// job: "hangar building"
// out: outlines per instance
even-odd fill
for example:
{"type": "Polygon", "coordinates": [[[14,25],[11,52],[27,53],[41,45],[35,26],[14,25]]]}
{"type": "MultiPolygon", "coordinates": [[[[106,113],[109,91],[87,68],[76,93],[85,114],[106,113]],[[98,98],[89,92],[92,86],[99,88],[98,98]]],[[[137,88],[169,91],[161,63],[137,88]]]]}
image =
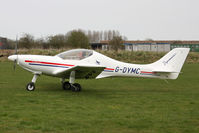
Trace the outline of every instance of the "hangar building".
{"type": "Polygon", "coordinates": [[[165,52],[170,51],[170,43],[161,41],[126,41],[124,42],[125,50],[130,51],[146,51],[161,52],[165,52]]]}
{"type": "MultiPolygon", "coordinates": [[[[199,52],[199,41],[124,41],[123,45],[125,46],[125,50],[130,51],[145,51],[162,52],[167,52],[173,49],[178,47],[179,48],[181,47],[186,48],[190,48],[190,51],[195,52],[199,52]]],[[[99,43],[91,44],[91,46],[93,49],[97,49],[106,50],[110,49],[109,45],[109,41],[102,41],[99,43]]]]}
{"type": "Polygon", "coordinates": [[[7,47],[7,38],[0,37],[0,49],[6,49],[7,47]]]}

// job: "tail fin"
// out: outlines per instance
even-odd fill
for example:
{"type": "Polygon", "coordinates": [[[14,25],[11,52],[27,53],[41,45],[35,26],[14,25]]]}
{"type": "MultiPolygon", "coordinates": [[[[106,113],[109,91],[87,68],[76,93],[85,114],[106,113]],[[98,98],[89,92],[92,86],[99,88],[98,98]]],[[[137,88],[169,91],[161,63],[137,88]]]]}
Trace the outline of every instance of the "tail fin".
{"type": "Polygon", "coordinates": [[[151,64],[150,63],[150,67],[154,68],[153,69],[153,72],[159,73],[163,73],[167,74],[167,78],[170,79],[176,79],[178,76],[180,72],[185,61],[190,49],[188,48],[176,48],[172,50],[164,56],[159,60],[151,64]]]}

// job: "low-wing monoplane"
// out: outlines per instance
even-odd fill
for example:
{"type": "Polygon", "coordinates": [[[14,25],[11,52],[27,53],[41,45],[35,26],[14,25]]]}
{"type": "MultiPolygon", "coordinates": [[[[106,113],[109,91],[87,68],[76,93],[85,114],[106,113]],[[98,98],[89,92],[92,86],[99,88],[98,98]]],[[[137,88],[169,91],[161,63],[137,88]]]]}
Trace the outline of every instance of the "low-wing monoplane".
{"type": "Polygon", "coordinates": [[[31,82],[27,84],[26,89],[29,91],[33,91],[35,88],[35,84],[38,76],[43,74],[46,75],[57,77],[62,79],[62,83],[63,89],[67,90],[71,89],[71,90],[76,92],[81,91],[81,87],[79,83],[75,83],[75,79],[86,79],[97,78],[95,79],[110,77],[117,77],[121,76],[132,77],[145,77],[149,78],[172,79],[176,79],[178,76],[189,52],[190,48],[175,48],[168,53],[159,60],[153,63],[140,65],[141,64],[134,64],[126,63],[119,61],[115,60],[93,50],[83,49],[76,49],[67,51],[54,56],[34,55],[17,55],[19,54],[9,56],[8,59],[13,61],[23,68],[33,73],[34,74],[33,78],[31,82]],[[69,81],[65,81],[65,79],[69,79],[69,81]]]}

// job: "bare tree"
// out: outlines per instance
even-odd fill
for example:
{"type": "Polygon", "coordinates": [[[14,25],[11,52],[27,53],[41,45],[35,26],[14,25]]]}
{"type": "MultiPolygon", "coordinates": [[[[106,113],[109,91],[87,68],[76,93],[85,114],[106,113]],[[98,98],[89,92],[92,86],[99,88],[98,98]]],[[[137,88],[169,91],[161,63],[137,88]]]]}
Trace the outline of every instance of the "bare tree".
{"type": "Polygon", "coordinates": [[[112,38],[114,39],[110,40],[109,44],[113,50],[118,51],[119,49],[123,49],[124,48],[123,41],[122,37],[120,36],[116,36],[114,37],[112,38]]]}
{"type": "Polygon", "coordinates": [[[19,47],[21,48],[25,48],[30,49],[30,48],[34,47],[34,36],[33,36],[29,34],[25,34],[20,38],[19,43],[19,47]]]}

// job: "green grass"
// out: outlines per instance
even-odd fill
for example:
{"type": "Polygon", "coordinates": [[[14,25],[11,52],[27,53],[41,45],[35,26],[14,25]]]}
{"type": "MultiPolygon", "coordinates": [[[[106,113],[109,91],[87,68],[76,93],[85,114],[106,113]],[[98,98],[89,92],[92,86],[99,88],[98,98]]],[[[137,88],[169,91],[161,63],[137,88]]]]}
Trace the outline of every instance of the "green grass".
{"type": "Polygon", "coordinates": [[[120,78],[92,80],[76,80],[83,86],[83,91],[79,93],[62,90],[59,78],[43,76],[39,77],[36,84],[36,90],[33,92],[29,92],[25,90],[26,84],[31,81],[33,75],[17,66],[15,73],[13,70],[13,64],[10,62],[0,62],[0,132],[18,132],[22,133],[33,132],[59,132],[92,133],[99,133],[103,132],[108,133],[174,133],[199,133],[199,85],[198,81],[199,77],[199,64],[185,64],[181,74],[177,80],[169,80],[167,84],[164,80],[156,79],[130,78],[120,78]]]}

